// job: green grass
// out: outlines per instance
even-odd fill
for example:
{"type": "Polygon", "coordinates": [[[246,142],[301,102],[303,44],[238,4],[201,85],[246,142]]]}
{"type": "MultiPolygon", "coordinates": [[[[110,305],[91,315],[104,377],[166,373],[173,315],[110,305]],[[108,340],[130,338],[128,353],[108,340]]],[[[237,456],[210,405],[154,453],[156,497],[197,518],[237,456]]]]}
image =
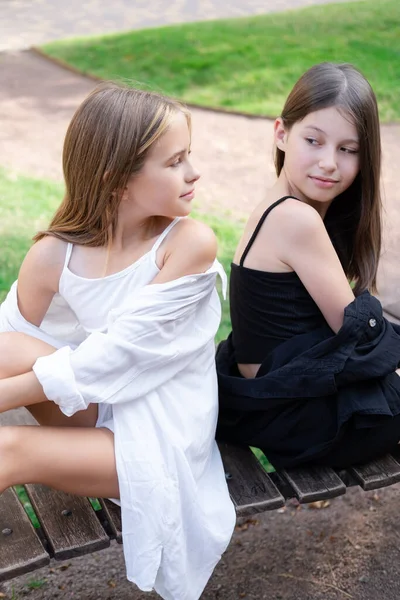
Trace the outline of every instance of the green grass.
{"type": "Polygon", "coordinates": [[[275,117],[280,113],[284,100],[297,78],[310,66],[321,61],[351,62],[367,76],[376,91],[382,119],[388,121],[400,119],[400,4],[398,0],[365,0],[360,2],[315,6],[299,10],[253,17],[178,25],[97,37],[65,40],[44,45],[42,49],[50,55],[71,64],[82,72],[113,80],[124,79],[133,80],[134,84],[163,92],[191,103],[275,117]]]}
{"type": "Polygon", "coordinates": [[[251,447],[251,450],[263,467],[268,473],[275,472],[275,469],[261,450],[257,448],[251,447]]]}
{"type": "Polygon", "coordinates": [[[35,528],[39,528],[40,524],[36,514],[30,502],[26,491],[23,485],[16,485],[14,488],[18,496],[20,501],[22,504],[32,523],[35,528]]]}
{"type": "MultiPolygon", "coordinates": [[[[0,237],[2,241],[2,246],[0,256],[0,302],[3,300],[12,283],[17,277],[20,266],[25,255],[31,244],[32,236],[40,229],[46,226],[62,198],[63,192],[63,186],[58,183],[30,178],[14,174],[0,168],[0,237]]],[[[229,274],[230,265],[242,227],[237,221],[229,220],[216,215],[206,215],[197,210],[192,215],[209,224],[216,233],[219,244],[219,258],[229,274]]],[[[217,342],[226,337],[230,329],[228,301],[222,301],[223,311],[222,321],[217,338],[217,342]]]]}
{"type": "Polygon", "coordinates": [[[32,179],[16,175],[0,168],[0,237],[1,241],[0,264],[0,301],[3,300],[11,284],[17,277],[19,268],[24,257],[31,244],[31,238],[38,230],[46,226],[55,208],[62,198],[62,188],[60,184],[32,179]]]}

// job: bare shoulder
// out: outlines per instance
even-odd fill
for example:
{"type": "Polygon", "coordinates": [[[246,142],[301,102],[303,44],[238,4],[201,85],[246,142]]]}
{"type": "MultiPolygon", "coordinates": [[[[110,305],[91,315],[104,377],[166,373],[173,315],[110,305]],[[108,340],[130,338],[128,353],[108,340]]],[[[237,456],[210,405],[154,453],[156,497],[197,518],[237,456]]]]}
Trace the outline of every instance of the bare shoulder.
{"type": "Polygon", "coordinates": [[[67,243],[64,241],[51,235],[47,235],[31,246],[27,255],[33,260],[43,261],[47,263],[63,262],[65,258],[67,243]]]}
{"type": "Polygon", "coordinates": [[[318,212],[311,206],[305,203],[295,199],[290,198],[276,207],[271,213],[274,217],[275,221],[279,221],[280,228],[282,232],[299,236],[308,236],[309,234],[321,229],[325,229],[323,221],[318,212]]]}
{"type": "Polygon", "coordinates": [[[197,257],[204,259],[208,258],[211,262],[215,259],[217,251],[217,239],[212,229],[204,223],[190,218],[184,218],[179,221],[173,229],[171,233],[170,246],[171,251],[187,252],[192,258],[197,257]]]}
{"type": "Polygon", "coordinates": [[[298,251],[299,248],[304,246],[313,247],[316,252],[321,245],[329,242],[329,237],[323,220],[319,213],[311,206],[298,200],[289,198],[274,208],[268,218],[270,221],[268,231],[265,231],[264,236],[268,235],[270,242],[274,245],[282,261],[287,263],[287,252],[298,251]]]}
{"type": "Polygon", "coordinates": [[[18,278],[18,303],[20,311],[26,320],[39,327],[55,293],[57,293],[59,288],[59,282],[65,259],[67,243],[52,236],[46,236],[34,244],[28,252],[21,266],[18,278]]]}
{"type": "Polygon", "coordinates": [[[58,281],[64,264],[66,252],[67,243],[53,236],[45,236],[31,247],[24,260],[20,269],[19,280],[29,277],[30,280],[33,276],[44,285],[47,282],[50,288],[58,287],[58,281]]]}
{"type": "Polygon", "coordinates": [[[153,282],[158,283],[169,281],[188,275],[203,273],[211,267],[216,257],[217,249],[217,242],[216,237],[212,229],[203,223],[189,218],[179,220],[167,237],[163,257],[161,270],[153,282]]]}

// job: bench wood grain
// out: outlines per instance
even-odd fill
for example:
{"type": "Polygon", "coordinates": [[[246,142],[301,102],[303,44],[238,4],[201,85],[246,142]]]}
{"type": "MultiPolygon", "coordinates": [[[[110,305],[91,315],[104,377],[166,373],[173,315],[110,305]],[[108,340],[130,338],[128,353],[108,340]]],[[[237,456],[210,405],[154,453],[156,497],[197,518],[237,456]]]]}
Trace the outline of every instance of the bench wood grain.
{"type": "MultiPolygon", "coordinates": [[[[49,564],[50,558],[61,560],[107,547],[111,540],[122,541],[122,528],[120,508],[108,500],[100,500],[101,510],[95,512],[88,500],[53,490],[43,485],[26,485],[26,489],[41,525],[41,529],[35,530],[13,489],[9,489],[0,495],[0,582],[49,564]]],[[[266,472],[250,449],[219,442],[229,490],[238,517],[245,517],[284,506],[286,500],[295,497],[302,503],[328,499],[344,494],[350,485],[359,485],[365,490],[371,490],[387,486],[400,481],[400,452],[339,472],[329,468],[313,466],[282,470],[270,474],[266,472]]],[[[0,425],[33,424],[33,420],[24,408],[0,415],[0,425]]]]}
{"type": "Polygon", "coordinates": [[[91,504],[87,498],[70,495],[47,487],[43,485],[27,485],[26,489],[30,500],[48,541],[48,552],[58,560],[62,560],[89,553],[108,547],[110,543],[109,537],[100,523],[91,504]]]}
{"type": "Polygon", "coordinates": [[[49,556],[38,536],[28,516],[14,491],[11,487],[0,495],[0,581],[4,581],[29,572],[48,564],[50,560],[49,556]]]}
{"type": "Polygon", "coordinates": [[[250,449],[237,446],[229,445],[225,443],[219,443],[219,447],[224,465],[230,494],[238,516],[249,516],[257,513],[282,507],[286,503],[284,498],[274,483],[268,475],[250,449]]]}
{"type": "Polygon", "coordinates": [[[328,499],[342,495],[346,492],[346,486],[334,470],[328,467],[314,466],[300,467],[296,469],[284,469],[279,472],[282,477],[292,489],[296,497],[300,503],[308,503],[321,500],[328,499]]]}
{"type": "Polygon", "coordinates": [[[390,455],[387,455],[383,457],[372,461],[364,465],[354,466],[348,469],[349,471],[355,478],[361,487],[366,491],[388,486],[400,481],[400,465],[394,457],[390,455]]]}

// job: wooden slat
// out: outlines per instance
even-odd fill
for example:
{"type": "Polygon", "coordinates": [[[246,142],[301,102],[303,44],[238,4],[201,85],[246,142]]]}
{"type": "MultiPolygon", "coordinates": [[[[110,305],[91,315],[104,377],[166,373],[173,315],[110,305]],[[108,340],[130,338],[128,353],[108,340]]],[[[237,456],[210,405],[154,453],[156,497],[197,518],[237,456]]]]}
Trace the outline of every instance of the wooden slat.
{"type": "Polygon", "coordinates": [[[48,564],[50,560],[49,556],[39,539],[34,528],[20,502],[14,490],[10,488],[0,495],[0,581],[4,581],[34,570],[48,564]]]}
{"type": "Polygon", "coordinates": [[[103,512],[102,517],[107,519],[107,523],[103,524],[105,528],[109,527],[111,531],[112,538],[116,540],[118,543],[122,543],[122,532],[121,511],[120,507],[113,502],[107,499],[99,499],[103,512]]]}
{"type": "Polygon", "coordinates": [[[236,446],[224,443],[219,443],[219,447],[224,465],[227,478],[228,488],[238,516],[249,516],[257,513],[282,507],[285,502],[283,497],[271,479],[253,454],[250,449],[236,446]]]}
{"type": "Polygon", "coordinates": [[[88,553],[108,547],[110,543],[109,537],[102,527],[88,499],[67,494],[49,488],[43,485],[27,485],[26,487],[29,497],[49,543],[49,550],[56,560],[62,560],[88,553]]]}
{"type": "Polygon", "coordinates": [[[352,467],[348,469],[362,488],[366,491],[380,488],[388,486],[400,481],[400,466],[393,456],[388,455],[365,464],[352,467]]]}
{"type": "Polygon", "coordinates": [[[330,467],[308,466],[305,468],[300,467],[295,469],[282,469],[279,473],[287,483],[293,490],[295,496],[301,503],[305,503],[332,498],[346,493],[346,486],[335,472],[330,467]]]}

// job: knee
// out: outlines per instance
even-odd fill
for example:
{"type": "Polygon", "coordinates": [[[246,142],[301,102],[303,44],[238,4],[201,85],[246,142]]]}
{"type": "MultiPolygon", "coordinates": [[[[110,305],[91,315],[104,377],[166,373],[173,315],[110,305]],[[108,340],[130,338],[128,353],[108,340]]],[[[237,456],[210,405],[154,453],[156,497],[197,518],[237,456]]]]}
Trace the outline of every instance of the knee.
{"type": "Polygon", "coordinates": [[[0,378],[6,378],[15,375],[15,358],[20,351],[25,335],[18,332],[2,332],[0,335],[0,378]]]}
{"type": "Polygon", "coordinates": [[[15,346],[19,346],[27,336],[25,334],[18,332],[10,332],[6,331],[0,333],[0,351],[6,351],[15,346]]]}
{"type": "Polygon", "coordinates": [[[0,426],[0,433],[0,494],[9,487],[24,482],[20,476],[20,470],[25,462],[24,458],[21,454],[21,445],[23,438],[23,427],[15,426],[0,426]]]}
{"type": "MultiPolygon", "coordinates": [[[[21,442],[23,434],[23,427],[17,426],[0,426],[0,455],[2,459],[6,458],[8,456],[16,457],[18,450],[21,446],[21,442]]],[[[1,459],[0,462],[1,465],[1,459]]]]}
{"type": "Polygon", "coordinates": [[[55,351],[55,348],[44,342],[34,337],[18,332],[5,332],[0,334],[0,379],[17,375],[29,371],[32,367],[38,357],[48,355],[55,351]]]}

